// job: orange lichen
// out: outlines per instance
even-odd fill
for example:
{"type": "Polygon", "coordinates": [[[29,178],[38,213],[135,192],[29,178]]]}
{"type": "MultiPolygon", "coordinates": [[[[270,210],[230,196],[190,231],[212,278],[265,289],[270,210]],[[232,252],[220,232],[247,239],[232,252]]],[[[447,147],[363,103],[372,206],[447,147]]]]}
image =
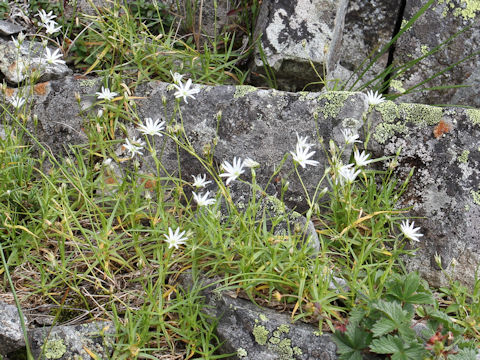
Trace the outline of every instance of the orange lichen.
{"type": "Polygon", "coordinates": [[[49,84],[49,82],[45,82],[37,84],[34,87],[34,94],[39,95],[44,95],[47,93],[47,89],[49,84]]]}
{"type": "Polygon", "coordinates": [[[11,97],[13,97],[16,89],[7,87],[5,90],[5,95],[10,98],[11,97]]]}
{"type": "Polygon", "coordinates": [[[440,121],[434,129],[433,132],[435,138],[438,138],[444,134],[448,133],[451,129],[451,127],[448,123],[443,120],[440,120],[440,121]]]}

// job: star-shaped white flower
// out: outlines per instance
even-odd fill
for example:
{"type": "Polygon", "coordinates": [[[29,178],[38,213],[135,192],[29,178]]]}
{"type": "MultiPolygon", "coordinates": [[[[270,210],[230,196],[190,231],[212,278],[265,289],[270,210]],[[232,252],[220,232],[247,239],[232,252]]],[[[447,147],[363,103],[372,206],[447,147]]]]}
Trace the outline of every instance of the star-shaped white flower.
{"type": "Polygon", "coordinates": [[[16,95],[8,99],[8,100],[16,109],[20,109],[23,105],[25,103],[25,99],[23,97],[16,95]]]}
{"type": "Polygon", "coordinates": [[[347,145],[353,143],[359,143],[362,141],[358,140],[359,136],[358,134],[352,133],[354,132],[350,129],[348,128],[341,131],[344,137],[345,141],[345,142],[347,145]]]}
{"type": "Polygon", "coordinates": [[[20,49],[21,45],[25,39],[26,37],[26,35],[22,32],[20,32],[17,36],[17,38],[14,38],[12,35],[12,39],[14,46],[18,49],[20,49]]]}
{"type": "Polygon", "coordinates": [[[188,104],[187,97],[196,98],[192,95],[199,93],[200,89],[190,89],[190,88],[192,84],[192,80],[188,79],[186,83],[182,83],[174,84],[173,85],[177,90],[174,94],[176,98],[184,97],[183,98],[183,100],[188,104]]]}
{"type": "Polygon", "coordinates": [[[408,220],[404,220],[406,221],[403,221],[400,227],[401,230],[405,237],[413,241],[417,241],[418,242],[421,240],[418,238],[423,236],[423,234],[419,233],[420,227],[414,228],[414,220],[410,225],[408,220]]]}
{"type": "Polygon", "coordinates": [[[60,50],[61,49],[56,49],[52,54],[48,47],[45,48],[46,53],[45,57],[47,58],[45,59],[47,63],[52,65],[65,64],[65,61],[63,60],[59,60],[62,58],[62,54],[58,54],[58,53],[60,50]]]}
{"type": "Polygon", "coordinates": [[[226,183],[227,185],[232,181],[237,179],[244,171],[243,166],[244,168],[244,163],[241,159],[241,158],[234,157],[233,162],[233,164],[231,164],[227,161],[222,162],[222,168],[226,171],[218,176],[222,177],[227,177],[226,183]]]}
{"type": "Polygon", "coordinates": [[[179,83],[180,85],[182,78],[185,76],[176,72],[174,74],[170,69],[170,73],[172,77],[174,83],[178,85],[179,83]]]}
{"type": "Polygon", "coordinates": [[[193,186],[197,188],[203,188],[208,184],[212,182],[210,181],[206,181],[206,174],[201,174],[203,175],[198,175],[196,176],[192,175],[192,176],[194,179],[194,181],[192,185],[193,186]]]}
{"type": "Polygon", "coordinates": [[[53,12],[51,11],[47,14],[45,10],[42,9],[38,11],[38,13],[34,16],[39,16],[42,23],[45,24],[46,24],[50,22],[55,18],[56,18],[56,15],[53,15],[53,12]]]}
{"type": "Polygon", "coordinates": [[[98,99],[103,99],[109,101],[110,101],[115,98],[118,94],[118,93],[109,91],[109,88],[105,88],[102,86],[101,92],[97,92],[94,94],[96,94],[98,99]]]}
{"type": "MultiPolygon", "coordinates": [[[[337,178],[340,182],[341,185],[344,185],[344,183],[352,183],[358,175],[360,172],[360,170],[354,171],[353,166],[354,168],[354,164],[347,164],[349,165],[345,165],[341,166],[338,170],[338,173],[339,177],[337,178]]],[[[337,179],[336,182],[338,183],[337,179]]]]}
{"type": "Polygon", "coordinates": [[[169,226],[168,230],[169,234],[164,234],[164,235],[166,239],[164,240],[168,243],[169,247],[169,248],[173,247],[178,250],[179,245],[185,244],[185,242],[187,239],[187,237],[184,237],[185,233],[185,231],[180,232],[180,228],[177,228],[174,233],[172,229],[169,226]]]}
{"type": "Polygon", "coordinates": [[[45,30],[47,34],[52,35],[61,30],[61,26],[56,27],[58,24],[54,21],[50,21],[48,22],[43,24],[46,30],[45,30]]]}
{"type": "Polygon", "coordinates": [[[198,194],[194,192],[192,192],[195,201],[198,205],[199,206],[206,206],[210,205],[215,204],[216,200],[213,198],[208,199],[210,192],[208,191],[204,194],[198,194]]]}
{"type": "Polygon", "coordinates": [[[354,158],[356,163],[358,167],[364,166],[374,161],[372,160],[368,160],[368,159],[370,156],[370,154],[366,154],[363,150],[360,154],[359,152],[356,148],[354,151],[354,158]]]}
{"type": "Polygon", "coordinates": [[[296,132],[297,140],[297,145],[301,145],[300,146],[308,149],[314,145],[307,142],[308,140],[308,136],[302,137],[297,133],[296,132]]]}
{"type": "Polygon", "coordinates": [[[310,148],[308,145],[307,148],[304,144],[302,147],[302,142],[297,142],[296,149],[296,151],[291,153],[294,160],[296,162],[303,168],[305,169],[306,165],[318,166],[319,162],[314,160],[309,160],[315,153],[315,151],[313,151],[309,152],[310,148]]]}
{"type": "Polygon", "coordinates": [[[145,125],[139,125],[139,131],[143,133],[145,135],[157,136],[161,137],[162,135],[161,131],[164,129],[165,125],[165,121],[160,121],[160,119],[156,119],[155,122],[150,118],[145,118],[145,125]]]}
{"type": "Polygon", "coordinates": [[[142,150],[145,143],[139,139],[138,140],[134,138],[131,143],[127,137],[126,142],[126,143],[122,145],[126,148],[126,149],[131,155],[132,159],[136,154],[144,155],[143,154],[141,151],[142,150]]]}
{"type": "Polygon", "coordinates": [[[370,90],[368,91],[367,92],[367,100],[369,104],[370,105],[374,106],[379,104],[385,101],[385,98],[380,94],[376,91],[374,92],[370,90]]]}

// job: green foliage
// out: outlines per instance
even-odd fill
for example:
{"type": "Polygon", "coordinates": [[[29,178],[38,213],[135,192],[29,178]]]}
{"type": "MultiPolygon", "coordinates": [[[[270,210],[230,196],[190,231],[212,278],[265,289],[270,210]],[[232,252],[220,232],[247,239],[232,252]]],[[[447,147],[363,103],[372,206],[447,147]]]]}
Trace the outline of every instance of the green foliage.
{"type": "Polygon", "coordinates": [[[369,301],[363,304],[362,308],[352,311],[345,332],[335,331],[334,340],[338,347],[338,351],[341,359],[355,359],[361,354],[368,352],[372,353],[390,355],[392,359],[411,360],[433,358],[438,359],[453,358],[464,358],[473,359],[471,350],[473,343],[465,340],[462,335],[466,331],[455,324],[450,317],[438,309],[438,305],[428,286],[421,281],[419,275],[415,272],[405,275],[394,274],[392,279],[385,284],[385,292],[382,298],[369,301]],[[426,325],[423,334],[417,334],[413,327],[414,323],[423,321],[426,325]],[[457,345],[462,351],[455,350],[457,345]],[[425,308],[425,304],[431,305],[425,308]]]}
{"type": "Polygon", "coordinates": [[[1,1],[0,2],[0,20],[5,20],[9,14],[10,10],[10,8],[9,4],[7,0],[3,0],[1,1]]]}

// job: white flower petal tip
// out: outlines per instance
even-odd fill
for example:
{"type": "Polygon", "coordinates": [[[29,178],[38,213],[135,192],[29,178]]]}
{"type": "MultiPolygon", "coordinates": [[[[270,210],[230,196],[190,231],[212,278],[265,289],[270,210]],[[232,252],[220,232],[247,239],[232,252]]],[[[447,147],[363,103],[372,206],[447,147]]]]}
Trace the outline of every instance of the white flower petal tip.
{"type": "Polygon", "coordinates": [[[170,73],[172,77],[174,83],[178,85],[181,84],[181,81],[183,78],[185,76],[176,72],[173,73],[170,69],[170,73]]]}
{"type": "Polygon", "coordinates": [[[146,118],[145,121],[145,125],[139,125],[139,131],[143,133],[145,135],[158,136],[160,137],[164,135],[160,132],[165,129],[165,121],[160,121],[160,119],[156,119],[155,122],[150,118],[146,118]]]}
{"type": "Polygon", "coordinates": [[[138,140],[134,138],[131,143],[127,137],[125,145],[124,143],[123,145],[125,148],[130,154],[132,158],[136,155],[136,154],[143,155],[142,150],[145,143],[139,139],[138,140]]]}
{"type": "Polygon", "coordinates": [[[208,184],[212,182],[213,181],[206,181],[206,174],[201,174],[203,175],[198,175],[196,176],[192,175],[193,179],[194,177],[194,181],[192,184],[193,187],[199,188],[203,188],[208,184]]]}
{"type": "Polygon", "coordinates": [[[47,63],[47,64],[54,65],[65,65],[65,61],[61,59],[63,55],[61,54],[59,54],[60,49],[57,49],[52,53],[48,47],[46,47],[45,50],[46,54],[45,55],[45,59],[47,63]]]}
{"type": "Polygon", "coordinates": [[[345,183],[352,183],[356,178],[360,172],[360,170],[355,171],[353,168],[354,166],[353,164],[349,164],[339,168],[338,172],[341,185],[345,183]]]}
{"type": "Polygon", "coordinates": [[[180,232],[180,228],[177,228],[174,233],[172,229],[169,226],[168,231],[169,235],[165,234],[164,233],[165,239],[165,240],[169,246],[169,248],[173,247],[178,250],[179,245],[181,245],[185,244],[185,241],[188,240],[187,237],[184,237],[185,233],[185,231],[180,232]]]}
{"type": "Polygon", "coordinates": [[[302,168],[306,168],[307,165],[315,166],[319,166],[319,162],[314,160],[310,160],[310,159],[315,153],[315,151],[314,151],[309,152],[309,147],[305,147],[303,146],[299,143],[297,143],[295,152],[291,152],[294,161],[299,164],[302,168]]]}
{"type": "Polygon", "coordinates": [[[419,238],[423,236],[423,234],[419,233],[420,229],[420,227],[414,228],[414,224],[413,220],[411,224],[410,225],[408,220],[404,220],[400,226],[400,228],[405,237],[413,241],[419,242],[420,240],[419,238]]]}
{"type": "Polygon", "coordinates": [[[260,164],[254,160],[250,158],[246,158],[244,162],[244,166],[250,168],[255,168],[260,167],[260,164]]]}
{"type": "Polygon", "coordinates": [[[341,131],[344,137],[346,145],[354,143],[360,143],[359,136],[358,134],[353,132],[351,129],[348,128],[341,131]]]}
{"type": "Polygon", "coordinates": [[[370,154],[366,154],[363,150],[360,154],[359,152],[356,148],[354,151],[354,158],[356,163],[358,167],[361,167],[367,165],[372,162],[374,161],[372,160],[368,160],[368,159],[370,156],[370,154]]]}
{"type": "Polygon", "coordinates": [[[213,198],[208,198],[210,193],[208,190],[205,194],[198,194],[192,191],[193,197],[198,206],[205,206],[212,205],[216,203],[216,200],[213,198]]]}
{"type": "Polygon", "coordinates": [[[182,83],[180,82],[177,84],[173,84],[173,85],[177,90],[174,94],[176,98],[183,98],[184,102],[188,104],[187,98],[190,97],[194,100],[196,98],[192,95],[199,93],[201,91],[198,89],[191,89],[192,81],[191,79],[188,79],[186,83],[182,83]]]}
{"type": "Polygon", "coordinates": [[[367,94],[367,98],[368,104],[374,106],[379,104],[385,101],[386,99],[380,94],[377,91],[373,92],[372,90],[368,90],[366,96],[367,94]]]}
{"type": "Polygon", "coordinates": [[[8,102],[17,109],[19,109],[24,105],[26,100],[22,97],[17,95],[8,99],[8,102]]]}
{"type": "Polygon", "coordinates": [[[233,162],[231,165],[228,161],[224,161],[222,164],[222,168],[226,171],[218,176],[222,177],[226,177],[227,178],[226,183],[227,185],[232,181],[237,179],[240,175],[244,173],[245,170],[242,168],[245,166],[244,163],[241,158],[234,157],[233,162]]]}
{"type": "Polygon", "coordinates": [[[119,94],[115,92],[111,92],[109,88],[106,88],[102,86],[101,92],[96,92],[97,97],[99,100],[104,99],[102,100],[110,101],[114,99],[114,98],[119,94]]]}

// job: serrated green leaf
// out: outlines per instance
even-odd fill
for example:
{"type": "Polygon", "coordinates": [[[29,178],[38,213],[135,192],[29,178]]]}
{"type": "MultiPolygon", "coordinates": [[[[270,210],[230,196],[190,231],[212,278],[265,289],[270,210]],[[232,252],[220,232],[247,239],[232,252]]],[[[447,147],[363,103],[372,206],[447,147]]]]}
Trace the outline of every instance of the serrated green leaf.
{"type": "Polygon", "coordinates": [[[391,360],[414,360],[423,359],[427,353],[423,346],[416,341],[411,341],[407,342],[402,338],[398,336],[387,335],[378,339],[374,339],[370,347],[370,351],[380,354],[392,354],[391,360]]]}
{"type": "Polygon", "coordinates": [[[404,301],[412,304],[434,304],[434,299],[432,295],[428,293],[418,293],[411,295],[404,301]]]}
{"type": "Polygon", "coordinates": [[[407,317],[407,311],[403,310],[401,306],[398,302],[394,301],[390,301],[388,302],[383,300],[379,300],[373,304],[374,308],[382,312],[386,317],[390,319],[398,325],[408,320],[407,317]]]}
{"type": "Polygon", "coordinates": [[[373,325],[372,329],[373,337],[379,337],[387,334],[397,329],[397,327],[396,323],[389,319],[385,318],[381,318],[373,325]]]}
{"type": "Polygon", "coordinates": [[[420,283],[420,278],[417,272],[410,272],[406,277],[404,282],[403,289],[402,293],[403,301],[407,301],[405,300],[410,297],[416,292],[418,288],[420,283]]]}
{"type": "Polygon", "coordinates": [[[368,348],[371,341],[372,335],[368,332],[361,328],[357,322],[350,322],[347,326],[347,330],[343,333],[336,331],[333,335],[333,340],[337,346],[337,352],[342,355],[346,355],[341,359],[355,359],[355,354],[359,354],[361,360],[362,353],[364,349],[368,348]]]}
{"type": "Polygon", "coordinates": [[[477,358],[477,354],[476,350],[472,349],[461,349],[458,353],[453,355],[449,355],[448,359],[451,360],[476,360],[477,358]]]}

